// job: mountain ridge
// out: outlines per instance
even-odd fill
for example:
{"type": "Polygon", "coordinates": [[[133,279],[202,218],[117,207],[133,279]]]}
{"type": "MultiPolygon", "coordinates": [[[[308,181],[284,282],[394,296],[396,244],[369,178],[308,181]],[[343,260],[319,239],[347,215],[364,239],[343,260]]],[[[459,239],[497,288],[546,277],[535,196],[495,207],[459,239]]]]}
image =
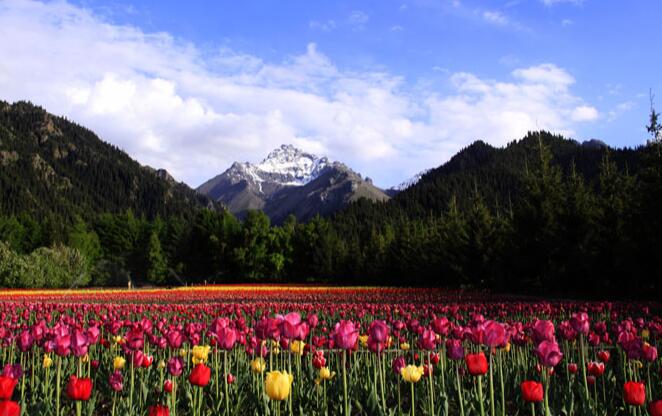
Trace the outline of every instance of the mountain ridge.
{"type": "Polygon", "coordinates": [[[291,214],[296,216],[298,220],[307,220],[318,214],[323,215],[331,214],[361,197],[376,201],[386,201],[389,197],[368,179],[363,177],[341,162],[331,161],[325,156],[320,157],[303,151],[289,144],[284,144],[269,153],[267,157],[257,164],[234,162],[228,169],[199,186],[197,191],[227,206],[230,211],[240,216],[253,209],[263,210],[275,223],[281,222],[291,214]]]}

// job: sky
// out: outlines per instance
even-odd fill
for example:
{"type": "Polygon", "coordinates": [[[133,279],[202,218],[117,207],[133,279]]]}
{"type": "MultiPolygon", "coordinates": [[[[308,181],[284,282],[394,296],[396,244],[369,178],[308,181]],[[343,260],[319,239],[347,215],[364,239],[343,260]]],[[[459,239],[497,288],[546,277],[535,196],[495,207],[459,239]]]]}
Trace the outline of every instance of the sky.
{"type": "Polygon", "coordinates": [[[581,141],[596,138],[618,147],[645,144],[650,90],[659,91],[662,108],[661,41],[662,2],[655,0],[376,0],[372,1],[248,0],[41,1],[0,0],[0,101],[28,100],[93,130],[103,139],[120,147],[141,163],[168,170],[175,178],[195,187],[228,168],[233,161],[259,162],[274,148],[285,143],[344,162],[382,187],[392,186],[427,168],[436,167],[478,138],[498,147],[523,137],[527,131],[546,129],[581,141]]]}

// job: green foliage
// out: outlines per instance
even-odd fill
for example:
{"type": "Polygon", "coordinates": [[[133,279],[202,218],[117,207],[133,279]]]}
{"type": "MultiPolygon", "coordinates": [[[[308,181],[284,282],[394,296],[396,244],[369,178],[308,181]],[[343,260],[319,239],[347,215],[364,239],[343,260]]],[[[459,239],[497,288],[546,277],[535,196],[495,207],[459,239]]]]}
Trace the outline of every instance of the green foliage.
{"type": "Polygon", "coordinates": [[[42,223],[48,218],[55,235],[66,235],[66,227],[74,222],[75,217],[79,216],[87,221],[104,212],[118,213],[131,210],[138,215],[152,219],[159,215],[163,216],[178,215],[189,217],[201,208],[214,205],[209,199],[184,185],[168,179],[153,169],[142,166],[116,147],[102,141],[91,131],[65,119],[51,115],[41,108],[26,102],[18,102],[11,105],[0,100],[0,187],[3,196],[0,200],[0,213],[7,215],[18,215],[29,213],[31,217],[42,223]]]}
{"type": "Polygon", "coordinates": [[[146,277],[149,282],[155,284],[161,284],[166,280],[167,266],[167,262],[162,251],[160,241],[157,233],[153,231],[150,235],[148,244],[146,249],[147,253],[147,262],[146,277]]]}
{"type": "Polygon", "coordinates": [[[69,231],[67,246],[78,250],[88,263],[89,268],[93,268],[100,257],[102,253],[101,244],[100,240],[96,232],[89,230],[87,225],[82,219],[78,218],[69,231]]]}
{"type": "MultiPolygon", "coordinates": [[[[662,270],[658,251],[662,244],[662,155],[657,141],[636,149],[611,149],[596,142],[583,144],[544,132],[533,133],[500,149],[481,142],[474,143],[385,204],[361,199],[330,217],[316,217],[303,224],[290,217],[280,225],[272,225],[264,212],[252,211],[241,221],[184,186],[165,180],[130,159],[125,153],[98,140],[91,132],[26,103],[16,103],[0,113],[0,191],[0,284],[6,287],[65,287],[90,284],[124,286],[128,283],[169,285],[268,280],[490,288],[499,291],[569,295],[650,295],[658,291],[662,270]]],[[[658,114],[652,109],[649,132],[659,134],[658,114]]]]}
{"type": "Polygon", "coordinates": [[[3,287],[36,288],[70,288],[87,286],[90,282],[88,263],[78,250],[61,245],[39,248],[27,255],[20,254],[10,249],[6,243],[0,242],[0,281],[3,287]]]}

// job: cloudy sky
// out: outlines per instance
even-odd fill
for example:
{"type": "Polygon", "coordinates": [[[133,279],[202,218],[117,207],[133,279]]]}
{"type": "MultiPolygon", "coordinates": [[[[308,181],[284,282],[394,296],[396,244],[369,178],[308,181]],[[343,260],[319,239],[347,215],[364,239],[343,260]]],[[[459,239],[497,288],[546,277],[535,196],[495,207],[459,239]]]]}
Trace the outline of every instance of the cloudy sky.
{"type": "Polygon", "coordinates": [[[105,140],[118,145],[143,164],[164,168],[193,187],[226,169],[234,160],[258,162],[273,148],[285,142],[344,162],[386,188],[426,168],[437,166],[477,138],[499,146],[522,137],[528,130],[549,129],[580,140],[598,138],[618,147],[644,143],[649,88],[662,92],[659,22],[662,18],[662,3],[656,0],[392,0],[354,1],[266,0],[244,1],[86,0],[54,1],[0,0],[0,100],[29,100],[94,130],[105,140]]]}

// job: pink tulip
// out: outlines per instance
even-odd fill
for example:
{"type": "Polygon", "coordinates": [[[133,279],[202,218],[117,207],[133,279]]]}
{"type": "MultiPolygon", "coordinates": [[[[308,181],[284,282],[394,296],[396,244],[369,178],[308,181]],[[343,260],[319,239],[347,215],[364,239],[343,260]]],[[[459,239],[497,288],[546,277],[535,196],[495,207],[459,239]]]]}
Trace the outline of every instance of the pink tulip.
{"type": "Polygon", "coordinates": [[[418,344],[419,348],[426,350],[434,350],[436,347],[436,337],[434,331],[427,329],[425,329],[419,338],[418,344]]]}
{"type": "Polygon", "coordinates": [[[578,333],[585,335],[589,334],[590,324],[588,314],[583,312],[573,314],[570,323],[575,331],[578,333]]]}
{"type": "Polygon", "coordinates": [[[561,352],[557,343],[549,341],[542,341],[538,346],[535,351],[541,364],[547,367],[554,367],[562,360],[563,356],[561,352]]]}
{"type": "Polygon", "coordinates": [[[484,342],[486,346],[492,347],[496,347],[500,346],[505,345],[506,341],[506,332],[504,327],[500,323],[491,320],[487,321],[483,324],[484,332],[484,342]]]}
{"type": "Polygon", "coordinates": [[[543,341],[548,341],[555,342],[555,329],[554,325],[551,321],[545,320],[537,320],[533,327],[532,337],[535,344],[539,344],[543,341]]]}
{"type": "Polygon", "coordinates": [[[335,325],[334,330],[333,337],[336,347],[347,350],[354,348],[357,342],[359,335],[358,331],[354,325],[351,321],[342,320],[335,325]]]}
{"type": "Polygon", "coordinates": [[[109,383],[111,387],[115,392],[119,392],[123,390],[123,382],[124,378],[120,371],[117,370],[110,374],[109,379],[109,383]]]}

